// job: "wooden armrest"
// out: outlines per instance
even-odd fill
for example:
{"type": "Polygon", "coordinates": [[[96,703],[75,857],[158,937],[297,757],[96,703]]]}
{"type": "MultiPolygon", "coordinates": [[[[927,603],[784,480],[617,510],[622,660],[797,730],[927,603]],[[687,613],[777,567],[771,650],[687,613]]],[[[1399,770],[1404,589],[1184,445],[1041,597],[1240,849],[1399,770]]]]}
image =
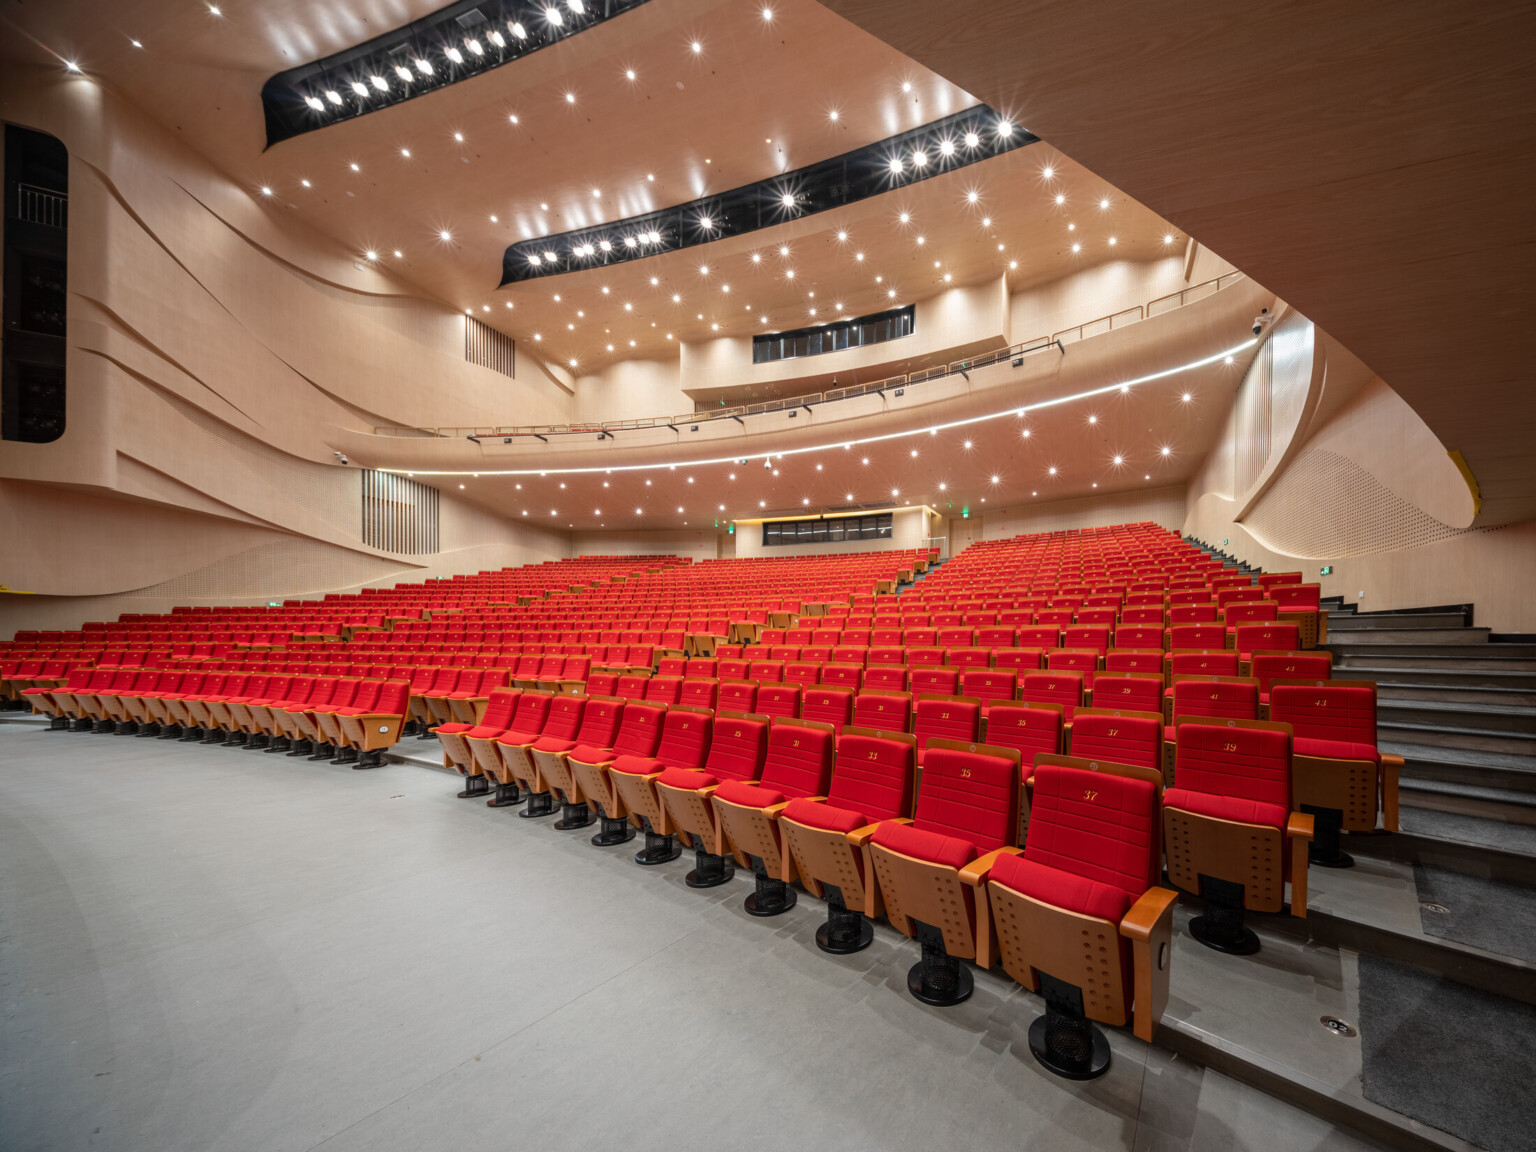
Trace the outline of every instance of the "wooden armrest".
{"type": "Polygon", "coordinates": [[[1386,753],[1381,753],[1380,758],[1381,762],[1384,767],[1388,766],[1396,768],[1402,768],[1405,764],[1405,760],[1401,755],[1386,753]]]}
{"type": "Polygon", "coordinates": [[[361,713],[348,718],[360,721],[378,721],[403,720],[402,714],[388,713],[361,713]]]}
{"type": "MultiPolygon", "coordinates": [[[[854,829],[845,834],[846,840],[856,847],[861,847],[868,843],[875,831],[879,826],[879,822],[854,829]]],[[[900,822],[911,823],[907,818],[899,818],[900,822]]]]}
{"type": "Polygon", "coordinates": [[[959,875],[961,881],[973,887],[982,886],[999,857],[1005,854],[1019,856],[1023,856],[1023,850],[1013,846],[1003,846],[978,858],[960,870],[959,875]]]}
{"type": "Polygon", "coordinates": [[[1149,940],[1159,921],[1166,915],[1171,915],[1171,910],[1178,897],[1175,891],[1155,885],[1144,893],[1122,919],[1120,926],[1120,934],[1130,939],[1144,941],[1149,940]]]}
{"type": "Polygon", "coordinates": [[[1289,813],[1286,829],[1287,838],[1296,838],[1311,842],[1314,836],[1314,818],[1311,814],[1296,812],[1289,813]]]}

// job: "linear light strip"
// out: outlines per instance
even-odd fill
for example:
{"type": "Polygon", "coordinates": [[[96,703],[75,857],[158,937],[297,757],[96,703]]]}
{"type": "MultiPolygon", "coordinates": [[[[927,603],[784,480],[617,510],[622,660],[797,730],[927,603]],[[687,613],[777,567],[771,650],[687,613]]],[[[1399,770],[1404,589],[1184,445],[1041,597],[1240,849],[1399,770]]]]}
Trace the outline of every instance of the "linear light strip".
{"type": "Polygon", "coordinates": [[[1235,346],[1198,360],[1126,381],[987,414],[902,431],[811,446],[710,458],[657,463],[565,468],[540,468],[505,470],[431,470],[416,468],[382,468],[377,470],[415,476],[531,476],[600,474],[669,470],[681,467],[703,467],[722,464],[737,464],[754,459],[772,459],[830,451],[930,434],[1029,413],[1153,382],[1213,364],[1251,348],[1259,342],[1252,337],[1235,346]]]}

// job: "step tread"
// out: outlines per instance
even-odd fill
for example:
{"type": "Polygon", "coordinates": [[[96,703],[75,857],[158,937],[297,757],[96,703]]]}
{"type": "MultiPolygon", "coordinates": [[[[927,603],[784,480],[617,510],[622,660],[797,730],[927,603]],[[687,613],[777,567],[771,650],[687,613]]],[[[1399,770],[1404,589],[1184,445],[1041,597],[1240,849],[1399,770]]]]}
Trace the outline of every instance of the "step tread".
{"type": "Polygon", "coordinates": [[[1392,700],[1378,699],[1378,710],[1389,708],[1396,710],[1408,708],[1434,712],[1471,712],[1503,715],[1536,717],[1536,706],[1428,700],[1392,700]]]}
{"type": "Polygon", "coordinates": [[[1536,743],[1536,733],[1507,729],[1485,729],[1468,727],[1422,724],[1378,719],[1378,728],[1390,728],[1394,730],[1432,732],[1443,735],[1468,736],[1507,739],[1536,743]]]}
{"type": "MultiPolygon", "coordinates": [[[[1414,669],[1397,666],[1359,665],[1346,663],[1334,665],[1334,671],[1368,672],[1381,674],[1382,677],[1409,672],[1432,672],[1436,675],[1451,677],[1504,678],[1517,679],[1536,679],[1536,671],[1514,671],[1499,669],[1414,669]]],[[[1392,681],[1378,677],[1378,685],[1389,685],[1405,687],[1417,687],[1430,686],[1407,681],[1392,681]]],[[[1444,687],[1463,687],[1460,685],[1448,684],[1444,687]]]]}
{"type": "Polygon", "coordinates": [[[1378,741],[1379,751],[1401,756],[1410,763],[1435,763],[1466,767],[1505,769],[1536,774],[1536,755],[1526,757],[1516,753],[1492,752],[1478,749],[1458,748],[1436,745],[1422,745],[1404,741],[1378,741]]]}
{"type": "Polygon", "coordinates": [[[1400,792],[1417,792],[1456,796],[1527,808],[1536,808],[1536,794],[1514,790],[1482,785],[1473,785],[1419,778],[1405,777],[1400,783],[1400,792]]]}

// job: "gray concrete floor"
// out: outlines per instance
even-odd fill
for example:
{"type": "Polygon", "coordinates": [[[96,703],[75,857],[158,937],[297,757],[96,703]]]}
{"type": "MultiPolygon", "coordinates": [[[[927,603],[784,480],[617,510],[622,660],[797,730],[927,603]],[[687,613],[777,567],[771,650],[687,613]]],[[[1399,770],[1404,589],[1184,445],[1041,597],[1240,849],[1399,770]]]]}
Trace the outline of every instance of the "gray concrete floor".
{"type": "Polygon", "coordinates": [[[777,920],[754,920],[741,909],[749,878],[703,894],[683,885],[690,858],[653,870],[633,865],[628,849],[593,849],[584,837],[455,798],[452,777],[404,764],[367,773],[256,753],[0,725],[0,1149],[431,1151],[435,1150],[636,1148],[1047,1149],[1362,1151],[1374,1147],[1284,1103],[1110,1029],[1113,1069],[1095,1083],[1071,1084],[1046,1074],[1030,1057],[1025,1032],[1043,1004],[1000,975],[978,974],[973,999],[948,1011],[920,1006],[904,989],[917,949],[882,924],[870,950],[842,959],[821,954],[812,939],[825,911],[813,898],[777,920]]]}

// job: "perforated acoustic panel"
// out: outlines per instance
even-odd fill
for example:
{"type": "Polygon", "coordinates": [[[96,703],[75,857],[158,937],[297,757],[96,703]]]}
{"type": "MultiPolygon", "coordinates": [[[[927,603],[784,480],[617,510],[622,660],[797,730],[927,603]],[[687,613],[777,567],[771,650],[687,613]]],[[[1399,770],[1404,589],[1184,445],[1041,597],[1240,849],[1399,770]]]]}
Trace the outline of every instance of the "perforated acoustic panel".
{"type": "Polygon", "coordinates": [[[1338,558],[1407,550],[1476,530],[1451,528],[1394,493],[1357,463],[1339,454],[1314,448],[1297,457],[1259,501],[1244,523],[1262,543],[1276,551],[1299,557],[1338,558]]]}
{"type": "Polygon", "coordinates": [[[439,490],[395,474],[365,468],[360,474],[362,498],[362,541],[367,545],[398,554],[426,554],[439,552],[439,490]]]}

